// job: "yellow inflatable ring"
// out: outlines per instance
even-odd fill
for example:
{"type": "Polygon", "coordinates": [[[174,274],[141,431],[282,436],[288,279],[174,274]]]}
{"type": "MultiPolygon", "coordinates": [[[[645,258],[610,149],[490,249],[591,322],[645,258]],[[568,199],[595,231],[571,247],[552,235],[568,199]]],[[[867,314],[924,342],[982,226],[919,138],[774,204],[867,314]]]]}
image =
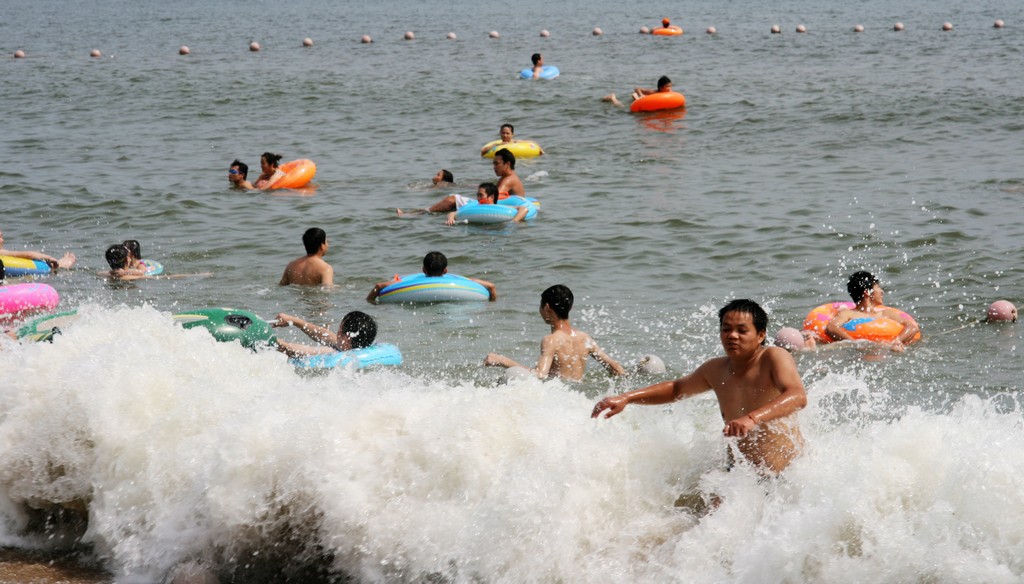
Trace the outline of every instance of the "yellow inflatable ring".
{"type": "Polygon", "coordinates": [[[535,157],[543,154],[541,147],[535,142],[524,140],[518,140],[508,143],[498,140],[485,144],[486,152],[482,155],[487,158],[494,158],[494,154],[499,150],[506,149],[510,151],[517,159],[535,157]]]}

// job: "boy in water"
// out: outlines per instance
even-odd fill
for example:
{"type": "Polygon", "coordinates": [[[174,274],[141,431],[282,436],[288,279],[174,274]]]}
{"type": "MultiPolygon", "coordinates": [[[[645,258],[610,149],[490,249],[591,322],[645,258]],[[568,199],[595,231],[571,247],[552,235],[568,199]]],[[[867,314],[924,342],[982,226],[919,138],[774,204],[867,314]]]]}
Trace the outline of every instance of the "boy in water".
{"type": "MultiPolygon", "coordinates": [[[[424,275],[428,277],[440,277],[447,273],[448,260],[443,253],[436,251],[431,251],[424,257],[422,267],[424,275]]],[[[371,303],[375,304],[381,291],[388,286],[395,283],[396,279],[377,283],[367,296],[366,300],[371,303]]],[[[498,298],[495,285],[492,282],[471,278],[466,278],[481,285],[489,292],[489,301],[494,301],[498,298]]]]}
{"type": "Polygon", "coordinates": [[[593,407],[592,418],[598,418],[604,412],[606,418],[618,414],[630,403],[650,405],[666,404],[711,390],[715,392],[725,425],[723,435],[739,438],[738,446],[741,453],[756,466],[771,473],[779,473],[787,467],[802,447],[802,439],[794,414],[807,404],[806,393],[792,356],[782,348],[765,346],[768,317],[762,308],[752,300],[733,300],[719,311],[720,339],[726,355],[708,360],[687,376],[603,399],[593,407]]]}
{"type": "MultiPolygon", "coordinates": [[[[578,381],[583,378],[587,357],[592,357],[602,364],[612,375],[621,376],[626,374],[625,369],[617,362],[602,351],[589,335],[572,327],[569,321],[569,313],[573,305],[574,298],[570,289],[562,284],[549,287],[541,295],[540,314],[544,321],[551,326],[551,332],[541,340],[541,353],[536,368],[532,370],[540,379],[549,379],[557,376],[564,380],[578,381]]],[[[507,357],[494,353],[489,353],[484,360],[485,366],[515,367],[520,365],[507,357]]]]}
{"type": "Polygon", "coordinates": [[[302,238],[304,247],[307,254],[290,262],[286,267],[279,283],[280,286],[293,285],[315,286],[320,285],[328,287],[333,286],[334,269],[323,258],[329,248],[326,234],[322,228],[308,228],[302,238]]]}
{"type": "MultiPolygon", "coordinates": [[[[662,76],[657,83],[657,89],[642,88],[640,87],[635,88],[631,95],[634,101],[648,95],[663,92],[672,92],[672,81],[666,76],[662,76]]],[[[610,102],[614,105],[622,107],[625,106],[615,97],[617,96],[613,93],[601,98],[604,101],[610,102]]]]}
{"type": "Polygon", "coordinates": [[[888,345],[893,352],[903,352],[906,346],[914,342],[921,329],[915,320],[904,312],[884,306],[883,299],[884,292],[877,279],[868,271],[858,271],[850,276],[847,287],[848,291],[856,305],[853,309],[840,310],[828,323],[825,330],[830,337],[837,341],[854,339],[844,326],[852,320],[863,318],[872,319],[879,316],[883,316],[897,322],[903,327],[899,335],[888,345]]]}
{"type": "Polygon", "coordinates": [[[374,342],[377,332],[377,326],[373,318],[361,311],[352,311],[344,316],[336,334],[324,327],[313,324],[298,317],[282,313],[278,314],[275,320],[270,323],[272,327],[278,328],[293,325],[317,342],[321,346],[311,346],[277,339],[278,350],[293,358],[298,358],[341,351],[346,351],[368,347],[374,342]]]}

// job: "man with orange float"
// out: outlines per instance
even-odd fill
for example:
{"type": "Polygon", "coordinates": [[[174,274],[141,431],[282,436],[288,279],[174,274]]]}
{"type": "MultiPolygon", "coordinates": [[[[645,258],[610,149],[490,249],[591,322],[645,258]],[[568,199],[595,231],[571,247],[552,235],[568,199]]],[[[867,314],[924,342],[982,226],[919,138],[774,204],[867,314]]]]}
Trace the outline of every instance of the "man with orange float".
{"type": "Polygon", "coordinates": [[[883,305],[883,290],[875,277],[867,271],[859,271],[850,276],[847,289],[856,305],[851,309],[839,310],[826,326],[825,333],[835,341],[856,339],[850,334],[859,323],[873,320],[881,316],[896,322],[902,326],[902,331],[889,343],[889,348],[897,352],[903,352],[906,346],[920,339],[920,327],[910,315],[896,309],[883,305]]]}
{"type": "MultiPolygon", "coordinates": [[[[657,89],[642,88],[640,87],[635,88],[631,95],[634,101],[646,96],[658,93],[672,92],[672,81],[666,76],[662,76],[657,83],[657,89]]],[[[601,98],[602,101],[607,101],[619,107],[625,107],[617,98],[615,94],[613,93],[601,98]]]]}

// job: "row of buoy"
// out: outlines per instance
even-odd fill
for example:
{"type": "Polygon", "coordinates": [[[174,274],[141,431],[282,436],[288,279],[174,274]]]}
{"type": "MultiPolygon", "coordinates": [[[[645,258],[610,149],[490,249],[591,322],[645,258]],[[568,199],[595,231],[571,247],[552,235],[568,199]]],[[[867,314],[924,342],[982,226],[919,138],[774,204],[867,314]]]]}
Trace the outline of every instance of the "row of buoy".
{"type": "MultiPolygon", "coordinates": [[[[249,50],[256,53],[263,48],[256,40],[249,43],[249,50]]],[[[366,44],[373,43],[371,35],[361,35],[360,43],[366,44]]],[[[315,44],[311,38],[307,37],[302,40],[302,47],[311,47],[315,44]]],[[[781,34],[783,29],[777,24],[770,27],[771,34],[781,34]]],[[[808,29],[804,24],[798,24],[795,28],[796,33],[806,33],[808,29]]],[[[192,52],[188,46],[180,46],[179,55],[188,55],[192,52]]],[[[406,40],[413,40],[417,37],[413,31],[408,31],[402,36],[406,40]]],[[[953,31],[953,24],[946,21],[940,28],[944,31],[953,31]]],[[[1006,25],[1003,20],[997,18],[992,27],[1000,29],[1006,25]]],[[[896,22],[893,26],[894,31],[905,31],[904,23],[896,22]]],[[[19,49],[14,52],[14,58],[25,58],[26,54],[24,50],[19,49]]],[[[858,24],[853,27],[853,32],[860,33],[865,31],[865,26],[858,24]]],[[[602,28],[596,27],[592,31],[592,36],[600,36],[604,34],[602,28]]],[[[92,49],[89,57],[98,58],[103,54],[97,49],[92,49]]],[[[489,38],[498,39],[501,35],[496,31],[491,30],[488,34],[489,38]]],[[[717,34],[717,28],[710,25],[706,30],[706,34],[717,34]]],[[[457,34],[449,31],[445,37],[449,40],[457,40],[457,34]]],[[[546,29],[540,31],[540,37],[545,38],[550,37],[550,32],[546,29]]],[[[640,34],[650,34],[652,30],[645,26],[640,29],[640,34]]]]}

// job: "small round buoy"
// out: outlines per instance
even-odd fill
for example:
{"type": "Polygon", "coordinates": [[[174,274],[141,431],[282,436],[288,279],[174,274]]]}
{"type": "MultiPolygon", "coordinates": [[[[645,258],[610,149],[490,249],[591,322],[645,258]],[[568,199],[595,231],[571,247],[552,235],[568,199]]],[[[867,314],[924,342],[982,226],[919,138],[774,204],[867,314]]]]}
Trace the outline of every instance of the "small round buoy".
{"type": "Polygon", "coordinates": [[[407,31],[404,35],[404,39],[407,40],[412,40],[416,37],[412,31],[407,31]]]}
{"type": "Polygon", "coordinates": [[[895,31],[903,31],[905,27],[904,28],[904,24],[900,22],[896,22],[893,27],[894,32],[895,31]]]}
{"type": "Polygon", "coordinates": [[[944,22],[942,26],[942,30],[945,31],[949,31],[953,30],[953,25],[948,22],[944,22]]]}
{"type": "Polygon", "coordinates": [[[182,45],[179,49],[179,55],[188,55],[190,54],[190,50],[188,46],[187,46],[182,45]]]}
{"type": "Polygon", "coordinates": [[[491,38],[495,39],[500,38],[500,36],[498,32],[493,30],[488,33],[489,38],[491,38]]]}
{"type": "Polygon", "coordinates": [[[540,31],[539,36],[543,38],[547,38],[550,37],[550,32],[545,29],[540,31]]]}
{"type": "Polygon", "coordinates": [[[1017,309],[1014,304],[1006,300],[998,300],[990,305],[987,310],[987,322],[1016,322],[1018,314],[1017,309]]]}
{"type": "Polygon", "coordinates": [[[304,47],[309,47],[313,46],[313,40],[308,37],[303,39],[302,43],[304,47]]]}
{"type": "Polygon", "coordinates": [[[781,34],[781,27],[778,25],[772,25],[771,29],[770,29],[772,34],[781,34]]]}
{"type": "Polygon", "coordinates": [[[791,351],[803,349],[805,345],[804,338],[800,331],[791,327],[783,327],[777,332],[773,342],[774,345],[791,351]]]}
{"type": "Polygon", "coordinates": [[[252,52],[257,52],[261,50],[261,45],[257,42],[254,41],[249,44],[249,50],[252,52]]]}
{"type": "Polygon", "coordinates": [[[640,35],[641,34],[650,34],[650,29],[646,26],[642,26],[639,30],[640,35]]]}
{"type": "Polygon", "coordinates": [[[455,40],[458,38],[457,37],[456,33],[452,32],[448,32],[450,33],[447,33],[446,38],[449,40],[455,40]]]}
{"type": "Polygon", "coordinates": [[[800,33],[806,33],[806,29],[805,25],[802,24],[798,24],[795,30],[795,32],[800,33]]]}
{"type": "Polygon", "coordinates": [[[636,372],[649,375],[665,374],[666,370],[665,364],[662,359],[655,355],[645,355],[636,363],[636,372]]]}
{"type": "Polygon", "coordinates": [[[994,23],[994,28],[1003,28],[1004,26],[1004,21],[1000,19],[996,19],[994,23]]]}
{"type": "Polygon", "coordinates": [[[858,24],[854,26],[853,31],[857,33],[859,33],[864,32],[864,28],[862,25],[858,24]]]}
{"type": "Polygon", "coordinates": [[[362,35],[360,42],[364,44],[368,44],[373,42],[371,37],[368,35],[362,35]]]}
{"type": "Polygon", "coordinates": [[[98,58],[102,56],[102,54],[98,49],[94,49],[90,51],[90,57],[94,58],[98,58]]]}
{"type": "Polygon", "coordinates": [[[595,27],[592,32],[593,37],[594,36],[599,36],[603,35],[603,31],[600,27],[595,27]]]}
{"type": "Polygon", "coordinates": [[[16,58],[25,58],[26,55],[24,51],[19,49],[15,51],[13,55],[15,59],[16,58]]]}
{"type": "Polygon", "coordinates": [[[712,35],[717,34],[717,29],[713,26],[709,26],[706,30],[706,34],[712,35]]]}

